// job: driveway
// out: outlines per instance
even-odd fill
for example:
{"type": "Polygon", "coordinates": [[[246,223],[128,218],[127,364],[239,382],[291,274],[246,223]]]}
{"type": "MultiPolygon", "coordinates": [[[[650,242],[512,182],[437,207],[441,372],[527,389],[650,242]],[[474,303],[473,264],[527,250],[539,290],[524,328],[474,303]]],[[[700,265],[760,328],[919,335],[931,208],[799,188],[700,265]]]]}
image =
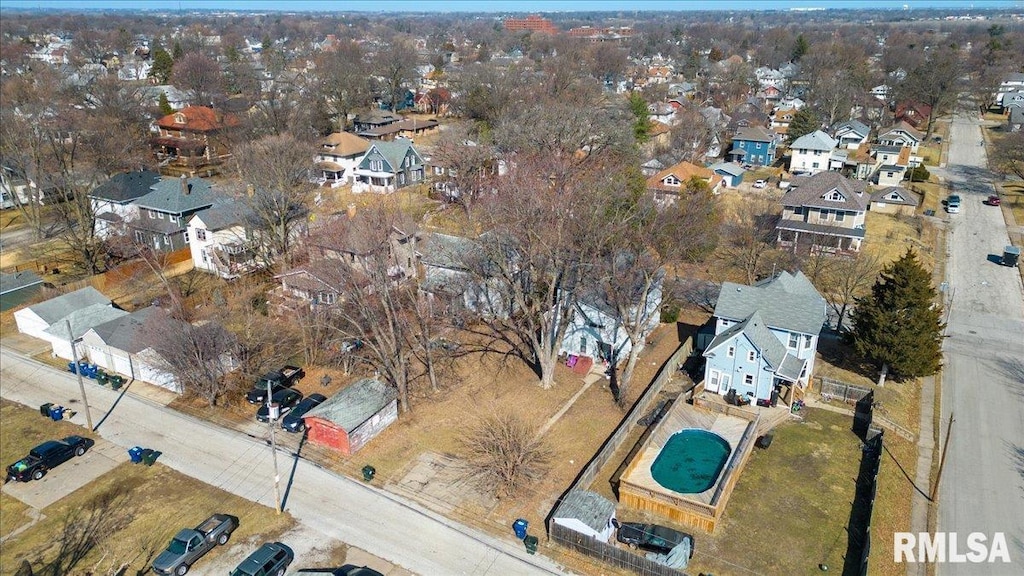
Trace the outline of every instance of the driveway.
{"type": "Polygon", "coordinates": [[[955,417],[939,494],[938,532],[957,532],[962,543],[970,532],[983,532],[990,542],[996,532],[1004,533],[1015,570],[1001,564],[948,563],[937,566],[940,575],[982,575],[1020,573],[1024,560],[1024,288],[1017,270],[1000,266],[989,258],[1010,242],[1000,209],[981,203],[993,191],[992,176],[985,168],[985,148],[977,144],[981,140],[980,123],[974,114],[957,113],[951,126],[947,169],[938,171],[963,198],[961,213],[949,215],[948,254],[948,337],[944,343],[945,365],[942,376],[942,434],[952,410],[955,417]]]}
{"type": "MultiPolygon", "coordinates": [[[[282,491],[287,490],[286,510],[309,529],[367,551],[412,572],[434,576],[457,575],[501,576],[527,574],[560,574],[568,572],[545,557],[528,555],[509,530],[508,538],[499,538],[451,521],[408,500],[320,468],[301,459],[289,478],[290,456],[280,453],[277,461],[282,470],[282,491]]],[[[155,402],[128,393],[119,399],[119,393],[96,386],[88,386],[89,401],[99,436],[125,449],[138,444],[162,451],[160,462],[183,473],[265,506],[274,506],[273,464],[268,446],[249,437],[176,412],[155,402]]],[[[0,396],[33,407],[49,401],[76,408],[81,405],[75,376],[41,364],[6,348],[0,348],[0,396]]],[[[84,423],[83,414],[77,414],[73,422],[84,423]]]]}
{"type": "Polygon", "coordinates": [[[129,460],[127,452],[111,442],[100,439],[82,457],[75,457],[52,469],[41,480],[26,482],[9,482],[1,488],[4,493],[17,499],[37,510],[42,510],[65,496],[97,479],[121,463],[129,460]]]}

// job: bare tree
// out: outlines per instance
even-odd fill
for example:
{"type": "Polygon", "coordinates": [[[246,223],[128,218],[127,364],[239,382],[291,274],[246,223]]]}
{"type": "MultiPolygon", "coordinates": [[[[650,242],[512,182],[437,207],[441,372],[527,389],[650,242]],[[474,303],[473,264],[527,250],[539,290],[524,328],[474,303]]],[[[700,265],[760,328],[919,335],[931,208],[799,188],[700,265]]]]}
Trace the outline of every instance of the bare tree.
{"type": "Polygon", "coordinates": [[[529,482],[542,476],[548,469],[551,453],[537,436],[535,431],[518,416],[508,413],[502,413],[482,418],[474,426],[470,427],[462,442],[466,455],[469,476],[493,492],[497,497],[514,496],[529,482]]]}
{"type": "Polygon", "coordinates": [[[151,314],[142,328],[143,339],[158,355],[156,363],[160,368],[174,375],[186,394],[194,394],[204,399],[211,407],[216,405],[219,398],[227,388],[226,376],[232,367],[235,345],[235,338],[217,321],[191,323],[166,314],[151,314]]]}
{"type": "Polygon", "coordinates": [[[1004,174],[1013,174],[1020,178],[1024,178],[1024,131],[1016,131],[994,141],[994,145],[989,160],[992,168],[1004,174]]]}
{"type": "Polygon", "coordinates": [[[372,98],[368,77],[368,69],[365,53],[359,44],[353,41],[342,42],[332,50],[324,52],[320,57],[315,71],[318,82],[318,92],[326,99],[327,103],[336,114],[336,122],[339,130],[348,129],[348,114],[353,111],[369,105],[372,98]]]}
{"type": "Polygon", "coordinates": [[[775,226],[778,220],[778,205],[768,199],[758,198],[741,204],[735,219],[727,223],[725,232],[728,242],[725,252],[731,265],[739,269],[745,277],[748,284],[752,284],[764,275],[765,265],[770,259],[771,252],[775,250],[776,231],[775,226]]]}
{"type": "Polygon", "coordinates": [[[209,105],[223,92],[223,74],[218,63],[201,52],[195,51],[186,54],[174,62],[171,78],[174,85],[184,90],[191,91],[194,97],[192,102],[197,105],[209,105]]]}
{"type": "Polygon", "coordinates": [[[935,47],[927,52],[924,61],[918,66],[910,70],[905,79],[896,89],[900,100],[909,99],[918,101],[931,107],[931,112],[928,118],[925,139],[930,138],[935,120],[950,109],[956,100],[958,92],[957,88],[965,71],[965,62],[953,47],[935,47]]]}
{"type": "Polygon", "coordinates": [[[266,231],[260,235],[263,242],[258,242],[264,259],[268,264],[280,256],[286,264],[291,262],[293,241],[308,209],[315,188],[309,181],[309,167],[312,155],[310,146],[297,140],[289,134],[270,136],[241,146],[233,156],[238,176],[248,187],[243,199],[254,215],[259,227],[266,231]]]}
{"type": "Polygon", "coordinates": [[[436,182],[442,189],[447,198],[462,205],[467,212],[471,211],[476,200],[493,188],[493,180],[498,170],[497,150],[487,142],[474,142],[465,130],[454,128],[444,132],[438,140],[434,156],[437,162],[446,168],[446,177],[436,182]]]}
{"type": "Polygon", "coordinates": [[[395,38],[373,57],[373,68],[381,79],[381,87],[384,98],[392,111],[396,111],[404,95],[405,86],[415,83],[416,75],[416,68],[418,61],[418,55],[412,44],[407,40],[400,38],[395,38]]]}
{"type": "Polygon", "coordinates": [[[670,127],[670,143],[663,149],[658,151],[658,157],[667,167],[681,161],[686,161],[700,164],[710,148],[714,134],[712,126],[694,105],[688,103],[676,111],[676,118],[670,127]]]}
{"type": "Polygon", "coordinates": [[[815,284],[820,287],[822,294],[837,317],[836,331],[841,331],[846,317],[857,299],[866,295],[870,290],[879,274],[881,267],[877,256],[862,252],[851,258],[838,258],[834,260],[825,274],[815,284]]]}

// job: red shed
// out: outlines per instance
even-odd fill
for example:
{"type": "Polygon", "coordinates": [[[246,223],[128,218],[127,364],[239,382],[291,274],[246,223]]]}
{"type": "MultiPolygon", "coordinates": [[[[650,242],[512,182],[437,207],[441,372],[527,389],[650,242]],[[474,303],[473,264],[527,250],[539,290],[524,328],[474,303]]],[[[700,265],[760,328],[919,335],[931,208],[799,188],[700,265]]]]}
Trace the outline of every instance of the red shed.
{"type": "Polygon", "coordinates": [[[396,391],[377,379],[362,379],[350,385],[315,408],[306,413],[303,419],[308,431],[308,440],[313,443],[331,447],[349,456],[358,450],[367,442],[396,420],[398,413],[396,391]]]}

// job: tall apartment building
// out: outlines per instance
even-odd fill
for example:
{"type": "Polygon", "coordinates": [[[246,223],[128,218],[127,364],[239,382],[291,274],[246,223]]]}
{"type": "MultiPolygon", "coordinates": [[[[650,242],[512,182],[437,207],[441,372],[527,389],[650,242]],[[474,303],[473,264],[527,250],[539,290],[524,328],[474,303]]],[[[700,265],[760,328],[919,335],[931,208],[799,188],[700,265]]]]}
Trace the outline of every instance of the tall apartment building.
{"type": "Polygon", "coordinates": [[[529,15],[526,19],[510,18],[506,18],[503,22],[505,29],[511,31],[524,31],[543,32],[556,35],[559,31],[551,21],[538,15],[529,15]]]}

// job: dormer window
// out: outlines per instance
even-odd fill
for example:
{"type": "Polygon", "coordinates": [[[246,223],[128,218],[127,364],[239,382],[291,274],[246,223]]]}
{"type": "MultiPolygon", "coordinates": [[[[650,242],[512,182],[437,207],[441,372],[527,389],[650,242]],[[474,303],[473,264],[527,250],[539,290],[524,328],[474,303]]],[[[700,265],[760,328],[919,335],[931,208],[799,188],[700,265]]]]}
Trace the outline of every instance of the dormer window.
{"type": "Polygon", "coordinates": [[[186,123],[186,119],[184,114],[179,112],[174,114],[174,122],[177,124],[184,124],[186,123]]]}
{"type": "Polygon", "coordinates": [[[845,200],[845,196],[836,190],[834,190],[829,193],[825,195],[825,199],[831,201],[837,201],[841,202],[845,200]]]}
{"type": "Polygon", "coordinates": [[[673,175],[668,175],[664,180],[664,184],[671,186],[678,186],[682,183],[677,177],[673,175]]]}

